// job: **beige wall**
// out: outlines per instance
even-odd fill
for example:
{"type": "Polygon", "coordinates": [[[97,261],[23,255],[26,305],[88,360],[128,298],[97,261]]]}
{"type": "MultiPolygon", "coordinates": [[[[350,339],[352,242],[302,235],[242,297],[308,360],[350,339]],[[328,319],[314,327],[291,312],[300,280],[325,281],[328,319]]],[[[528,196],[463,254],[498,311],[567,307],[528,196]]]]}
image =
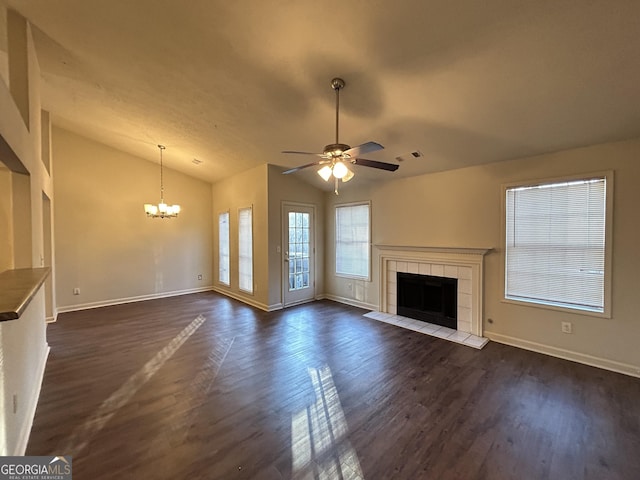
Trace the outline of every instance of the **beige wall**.
{"type": "Polygon", "coordinates": [[[264,310],[268,309],[269,276],[268,251],[268,231],[267,164],[246,171],[213,185],[214,261],[213,282],[216,290],[222,293],[239,299],[264,310]],[[254,289],[253,294],[240,291],[238,285],[238,214],[239,208],[252,207],[253,249],[253,275],[254,289]],[[230,285],[226,286],[219,283],[218,278],[218,221],[219,213],[229,211],[230,225],[230,285]]]}
{"type": "Polygon", "coordinates": [[[333,208],[338,203],[363,200],[372,200],[372,244],[391,244],[417,246],[464,247],[490,247],[496,249],[485,258],[484,330],[486,334],[497,340],[634,374],[640,374],[640,350],[636,344],[640,334],[639,304],[637,293],[640,283],[637,273],[640,269],[640,224],[637,211],[640,206],[640,139],[570,150],[547,155],[391,181],[357,189],[342,189],[340,197],[326,194],[326,290],[329,295],[377,307],[379,302],[379,279],[377,251],[373,248],[373,282],[356,282],[335,276],[333,208]],[[614,169],[615,179],[613,223],[613,252],[612,319],[606,319],[502,302],[503,258],[501,187],[506,183],[593,172],[614,169]],[[563,334],[560,330],[560,321],[573,322],[573,334],[563,334]],[[347,283],[355,283],[350,291],[347,283]]]}
{"type": "Polygon", "coordinates": [[[317,251],[316,290],[318,295],[323,294],[323,270],[324,256],[322,232],[323,216],[323,193],[310,185],[291,176],[283,176],[279,167],[265,164],[241,173],[213,185],[214,227],[214,284],[216,290],[264,310],[274,310],[282,307],[282,256],[278,249],[282,250],[282,221],[281,216],[283,202],[298,203],[313,205],[316,210],[316,247],[317,251]],[[254,273],[254,291],[252,296],[238,289],[238,209],[253,205],[254,273]],[[227,210],[230,214],[230,286],[223,285],[218,282],[218,215],[227,210]]]}
{"type": "MultiPolygon", "coordinates": [[[[195,291],[210,288],[212,259],[211,186],[207,183],[166,168],[164,169],[165,201],[178,204],[183,208],[178,218],[166,219],[146,218],[143,203],[159,202],[159,165],[127,154],[56,127],[53,131],[53,150],[56,198],[54,216],[56,221],[55,245],[57,305],[60,311],[195,291]],[[75,287],[80,289],[80,295],[72,294],[75,287]]],[[[150,148],[150,156],[157,156],[157,149],[150,148]]]]}
{"type": "Polygon", "coordinates": [[[321,296],[324,292],[324,193],[311,185],[298,179],[293,175],[282,175],[282,168],[270,164],[268,185],[269,191],[269,304],[272,308],[281,306],[283,302],[283,258],[281,252],[286,250],[286,239],[283,239],[283,224],[282,211],[283,203],[302,204],[315,206],[315,244],[316,250],[315,267],[315,296],[321,296]]]}
{"type": "MultiPolygon", "coordinates": [[[[371,202],[372,232],[372,243],[389,243],[378,239],[387,237],[382,231],[387,228],[387,222],[393,222],[395,218],[385,218],[383,222],[379,214],[378,206],[382,201],[377,189],[383,185],[366,185],[353,188],[353,184],[340,189],[340,195],[336,196],[333,192],[325,194],[325,290],[328,298],[366,308],[378,310],[378,264],[375,248],[372,247],[371,277],[372,281],[341,277],[335,274],[335,205],[359,202],[371,202]]],[[[415,227],[409,218],[406,224],[401,227],[410,231],[415,227]]]]}
{"type": "MultiPolygon", "coordinates": [[[[22,36],[21,40],[9,44],[9,67],[20,70],[10,76],[14,84],[10,90],[5,82],[6,76],[0,79],[0,161],[23,173],[9,173],[4,169],[0,174],[0,183],[4,189],[0,197],[0,228],[6,231],[2,235],[3,250],[1,263],[3,269],[19,267],[39,267],[43,262],[46,237],[43,226],[42,195],[53,198],[52,180],[41,159],[41,117],[39,91],[40,72],[29,27],[24,19],[15,13],[8,16],[10,35],[22,36]]],[[[19,319],[0,323],[0,455],[20,455],[24,453],[34,414],[48,350],[46,339],[44,289],[40,289],[19,319]],[[12,407],[16,398],[17,408],[12,407]]],[[[0,21],[6,17],[0,14],[0,21]]]]}

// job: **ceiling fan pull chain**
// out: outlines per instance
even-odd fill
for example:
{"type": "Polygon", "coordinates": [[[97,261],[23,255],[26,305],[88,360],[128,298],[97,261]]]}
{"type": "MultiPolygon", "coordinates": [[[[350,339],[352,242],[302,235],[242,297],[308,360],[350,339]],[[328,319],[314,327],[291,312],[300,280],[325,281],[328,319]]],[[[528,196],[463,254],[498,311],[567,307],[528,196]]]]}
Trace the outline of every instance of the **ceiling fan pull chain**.
{"type": "Polygon", "coordinates": [[[334,191],[335,195],[339,195],[338,188],[339,182],[337,177],[334,177],[335,182],[334,191]]]}

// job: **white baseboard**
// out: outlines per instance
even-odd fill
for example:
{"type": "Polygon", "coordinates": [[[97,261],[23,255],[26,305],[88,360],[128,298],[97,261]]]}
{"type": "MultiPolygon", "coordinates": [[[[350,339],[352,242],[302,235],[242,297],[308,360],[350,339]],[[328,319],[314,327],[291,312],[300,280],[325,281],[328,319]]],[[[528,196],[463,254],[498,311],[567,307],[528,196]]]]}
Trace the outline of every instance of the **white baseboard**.
{"type": "Polygon", "coordinates": [[[229,290],[213,286],[212,289],[215,292],[229,297],[259,309],[267,312],[283,308],[281,304],[268,305],[257,301],[251,297],[236,293],[229,290]]]}
{"type": "Polygon", "coordinates": [[[28,401],[26,408],[26,413],[23,424],[20,430],[17,443],[13,455],[16,456],[24,456],[26,451],[40,394],[44,376],[47,361],[51,348],[47,345],[44,355],[39,364],[39,368],[34,379],[34,389],[28,401]]]}
{"type": "Polygon", "coordinates": [[[593,356],[560,348],[554,347],[500,334],[484,331],[484,336],[493,341],[528,350],[596,367],[611,371],[636,377],[640,377],[640,366],[633,365],[593,356]]]}
{"type": "Polygon", "coordinates": [[[268,310],[266,311],[270,312],[283,309],[284,307],[284,306],[280,301],[279,303],[268,305],[268,310]]]}
{"type": "Polygon", "coordinates": [[[358,300],[345,297],[338,296],[330,294],[326,294],[322,297],[330,300],[340,303],[361,308],[373,311],[378,311],[378,305],[368,303],[359,301],[358,300]]]}
{"type": "Polygon", "coordinates": [[[71,312],[103,307],[149,300],[184,295],[208,291],[214,290],[215,289],[211,286],[189,289],[157,293],[139,296],[107,300],[95,302],[57,307],[57,313],[71,312]]]}
{"type": "MultiPolygon", "coordinates": [[[[312,298],[303,300],[295,302],[290,303],[286,305],[286,308],[291,307],[293,307],[306,304],[311,303],[318,300],[317,296],[312,298]]],[[[282,304],[282,308],[285,308],[284,304],[283,306],[282,304]]]]}
{"type": "MultiPolygon", "coordinates": [[[[227,289],[213,286],[213,291],[229,297],[264,311],[270,312],[282,309],[286,307],[280,302],[275,304],[267,305],[227,289]]],[[[343,297],[324,294],[319,294],[312,299],[294,303],[287,305],[287,307],[291,307],[325,299],[331,300],[340,303],[365,309],[377,311],[378,310],[378,306],[343,297]]]]}

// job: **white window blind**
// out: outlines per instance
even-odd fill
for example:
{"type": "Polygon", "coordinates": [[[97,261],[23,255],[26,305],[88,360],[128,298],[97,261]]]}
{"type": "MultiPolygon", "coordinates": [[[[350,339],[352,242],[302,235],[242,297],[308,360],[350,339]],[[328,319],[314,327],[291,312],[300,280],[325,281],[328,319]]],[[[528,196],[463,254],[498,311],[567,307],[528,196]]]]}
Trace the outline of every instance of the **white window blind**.
{"type": "Polygon", "coordinates": [[[227,212],[219,214],[218,226],[219,236],[219,282],[226,285],[230,285],[229,270],[230,265],[229,246],[229,213],[227,212]]]}
{"type": "Polygon", "coordinates": [[[239,239],[238,243],[239,247],[239,286],[240,290],[251,293],[253,292],[253,262],[252,255],[253,251],[252,230],[252,207],[247,208],[243,208],[239,210],[239,220],[238,229],[239,239]]]}
{"type": "Polygon", "coordinates": [[[370,270],[370,204],[336,206],[336,274],[346,276],[368,278],[370,270]]]}
{"type": "Polygon", "coordinates": [[[604,312],[606,183],[606,178],[591,179],[511,188],[506,189],[506,248],[505,297],[510,299],[599,312],[604,312]]]}

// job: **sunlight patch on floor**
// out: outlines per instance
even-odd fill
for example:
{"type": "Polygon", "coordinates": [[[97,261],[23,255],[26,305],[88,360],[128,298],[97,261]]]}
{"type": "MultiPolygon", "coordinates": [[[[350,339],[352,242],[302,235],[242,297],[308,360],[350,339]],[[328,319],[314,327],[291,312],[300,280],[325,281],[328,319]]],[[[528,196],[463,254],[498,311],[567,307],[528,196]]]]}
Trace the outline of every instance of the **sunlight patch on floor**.
{"type": "Polygon", "coordinates": [[[93,415],[83,424],[74,430],[71,436],[67,441],[60,444],[56,452],[62,452],[66,455],[78,456],[82,450],[87,447],[92,439],[107,423],[135,394],[142,386],[148,382],[171,357],[187,340],[192,335],[196,332],[206,319],[203,315],[199,315],[138,371],[127,380],[121,387],[105,400],[93,415]]]}
{"type": "Polygon", "coordinates": [[[319,369],[309,368],[308,372],[314,389],[316,402],[292,416],[292,477],[298,480],[351,480],[364,479],[356,451],[348,440],[348,428],[337,390],[334,384],[330,368],[326,364],[319,369]]]}
{"type": "MultiPolygon", "coordinates": [[[[168,419],[164,437],[158,436],[155,442],[166,442],[173,446],[179,446],[185,441],[192,426],[197,422],[201,412],[201,408],[205,403],[212,386],[235,340],[235,336],[231,339],[223,338],[217,339],[205,362],[202,363],[195,376],[172,409],[176,413],[168,419]]],[[[155,447],[151,446],[149,450],[154,451],[155,447]]]]}

